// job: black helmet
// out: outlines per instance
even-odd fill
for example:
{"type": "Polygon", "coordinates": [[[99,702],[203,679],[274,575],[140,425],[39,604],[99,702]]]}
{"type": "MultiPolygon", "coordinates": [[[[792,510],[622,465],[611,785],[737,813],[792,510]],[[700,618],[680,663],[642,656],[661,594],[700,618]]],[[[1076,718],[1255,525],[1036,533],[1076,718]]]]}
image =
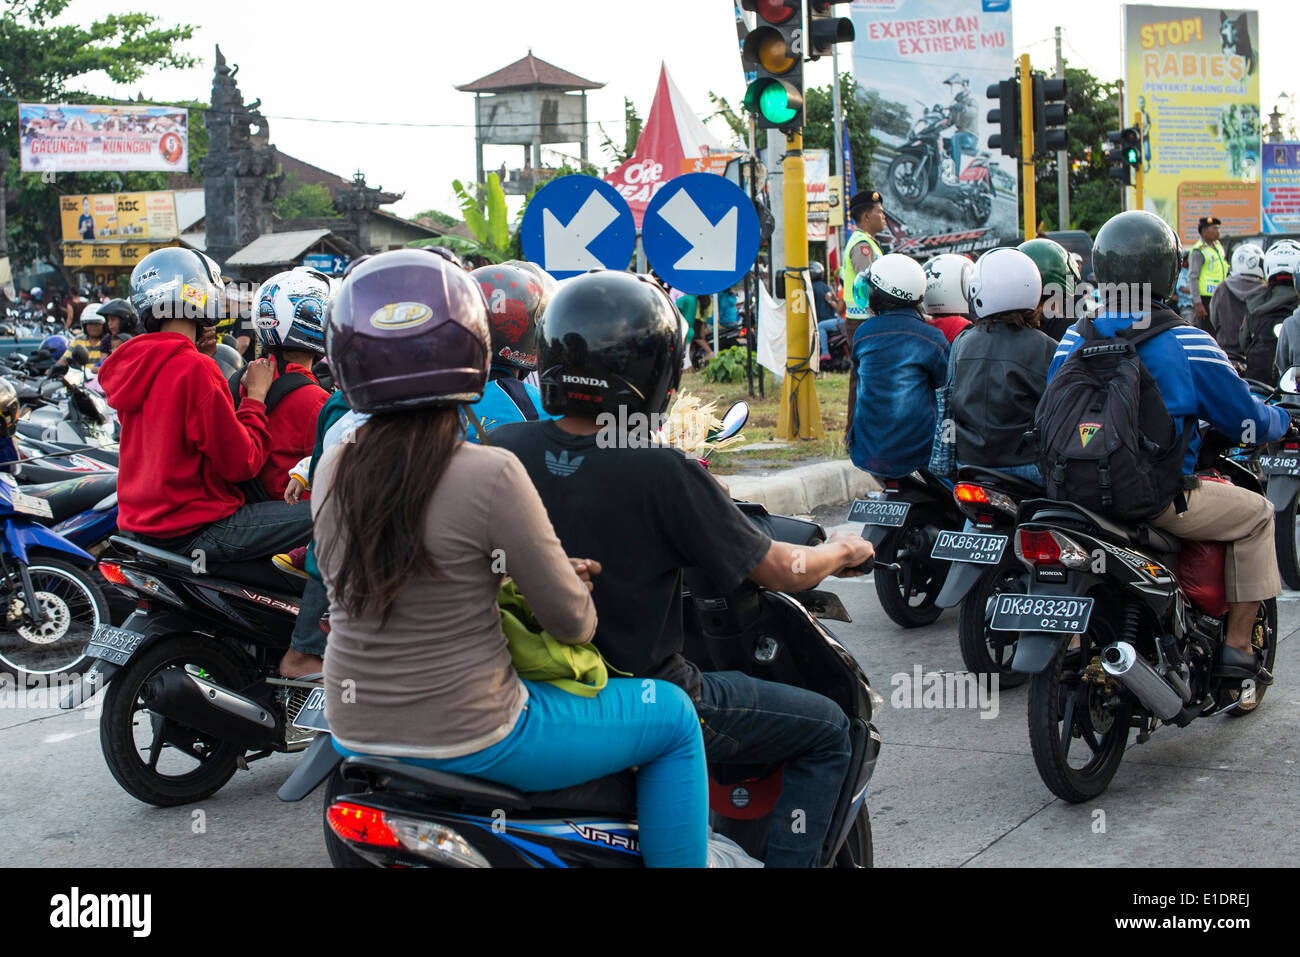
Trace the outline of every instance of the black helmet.
{"type": "Polygon", "coordinates": [[[574,414],[595,416],[605,412],[616,414],[621,405],[630,413],[657,414],[664,412],[680,381],[683,362],[684,321],[667,294],[649,278],[624,272],[599,270],[563,281],[548,305],[538,331],[538,358],[544,410],[554,415],[574,414]]]}
{"type": "Polygon", "coordinates": [[[228,379],[246,365],[245,361],[237,350],[228,345],[218,344],[213,358],[221,371],[223,378],[228,379]]]}
{"type": "Polygon", "coordinates": [[[1150,284],[1151,294],[1155,299],[1168,302],[1174,298],[1181,264],[1180,243],[1173,229],[1155,213],[1139,210],[1132,210],[1115,215],[1102,226],[1095,239],[1092,252],[1095,283],[1128,286],[1150,284]]]}
{"type": "Polygon", "coordinates": [[[20,404],[16,391],[8,379],[0,378],[0,434],[7,438],[12,437],[16,433],[19,420],[20,404]]]}
{"type": "Polygon", "coordinates": [[[132,334],[136,332],[138,324],[135,311],[129,302],[120,298],[115,298],[106,302],[99,307],[98,314],[106,320],[110,317],[117,317],[119,321],[119,334],[132,334]]]}
{"type": "Polygon", "coordinates": [[[215,262],[199,251],[178,247],[164,247],[149,254],[135,266],[130,279],[130,299],[147,332],[157,332],[162,321],[170,319],[187,319],[204,326],[216,326],[224,309],[224,292],[220,271],[215,262]]]}

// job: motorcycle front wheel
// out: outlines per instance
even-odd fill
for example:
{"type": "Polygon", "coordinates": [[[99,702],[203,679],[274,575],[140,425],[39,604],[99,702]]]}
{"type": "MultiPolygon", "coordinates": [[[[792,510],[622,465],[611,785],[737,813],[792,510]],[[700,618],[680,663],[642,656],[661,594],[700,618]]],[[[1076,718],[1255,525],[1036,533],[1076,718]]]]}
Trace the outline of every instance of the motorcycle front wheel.
{"type": "Polygon", "coordinates": [[[975,188],[973,195],[969,200],[969,212],[973,225],[980,226],[986,225],[991,217],[993,202],[993,195],[991,187],[986,183],[982,183],[975,188]]]}
{"type": "Polygon", "coordinates": [[[1286,587],[1295,590],[1300,589],[1300,550],[1297,546],[1297,499],[1293,498],[1286,508],[1275,513],[1275,548],[1280,576],[1286,587]]]}
{"type": "Polygon", "coordinates": [[[890,164],[887,175],[891,190],[902,205],[912,206],[921,202],[929,192],[928,184],[924,175],[921,171],[921,160],[912,154],[903,153],[898,155],[890,164]]]}
{"type": "Polygon", "coordinates": [[[18,676],[52,676],[76,671],[85,660],[83,652],[95,628],[110,621],[108,602],[99,586],[85,571],[61,560],[43,558],[27,567],[35,598],[40,604],[45,619],[39,624],[32,620],[29,610],[18,606],[26,600],[17,572],[10,576],[1,614],[17,615],[17,620],[0,622],[0,666],[18,676]]]}
{"type": "Polygon", "coordinates": [[[865,802],[859,811],[856,819],[845,839],[834,860],[834,868],[872,868],[874,864],[874,849],[868,809],[865,802]]]}
{"type": "Polygon", "coordinates": [[[929,555],[931,543],[927,530],[930,526],[943,527],[938,516],[914,508],[907,525],[890,532],[877,550],[877,564],[900,564],[901,572],[877,568],[873,573],[876,591],[883,610],[892,621],[905,628],[917,628],[933,623],[944,612],[935,603],[947,573],[948,563],[931,559],[929,555]]]}

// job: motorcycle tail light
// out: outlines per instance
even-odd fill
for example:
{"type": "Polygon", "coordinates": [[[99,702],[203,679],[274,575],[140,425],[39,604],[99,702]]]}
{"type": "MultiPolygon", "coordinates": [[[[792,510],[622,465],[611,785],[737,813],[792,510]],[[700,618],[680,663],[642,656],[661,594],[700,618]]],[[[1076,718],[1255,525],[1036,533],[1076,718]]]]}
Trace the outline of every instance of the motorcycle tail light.
{"type": "Polygon", "coordinates": [[[327,812],[327,823],[337,836],[347,841],[379,847],[400,848],[401,843],[391,829],[385,822],[383,813],[375,809],[347,802],[341,802],[331,805],[327,812]]]}
{"type": "Polygon", "coordinates": [[[987,494],[984,489],[980,486],[968,483],[958,483],[954,489],[954,494],[958,501],[970,503],[977,503],[984,504],[988,502],[987,494]]]}
{"type": "Polygon", "coordinates": [[[1295,451],[1300,450],[1300,443],[1293,442],[1284,443],[1284,450],[1289,451],[1295,451]]]}
{"type": "Polygon", "coordinates": [[[118,564],[101,560],[98,564],[99,570],[105,579],[114,584],[129,587],[130,583],[118,564]]]}
{"type": "Polygon", "coordinates": [[[1054,531],[1019,529],[1016,536],[1015,549],[1017,557],[1023,562],[1032,567],[1043,565],[1061,565],[1077,569],[1088,565],[1090,557],[1084,548],[1066,536],[1054,531]]]}

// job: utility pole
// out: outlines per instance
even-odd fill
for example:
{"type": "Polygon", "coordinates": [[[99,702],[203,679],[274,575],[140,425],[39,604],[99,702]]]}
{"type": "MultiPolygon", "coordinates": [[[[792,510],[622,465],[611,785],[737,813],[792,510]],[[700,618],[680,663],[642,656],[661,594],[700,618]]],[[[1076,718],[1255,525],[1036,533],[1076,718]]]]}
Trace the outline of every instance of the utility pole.
{"type": "Polygon", "coordinates": [[[1032,70],[1029,54],[1022,54],[1019,60],[1020,92],[1021,173],[1024,217],[1024,240],[1035,239],[1037,221],[1034,154],[1034,107],[1032,70]]]}
{"type": "MultiPolygon", "coordinates": [[[[1070,229],[1069,173],[1070,171],[1068,150],[1061,150],[1057,152],[1059,229],[1063,231],[1070,229]]],[[[1062,51],[1062,28],[1058,25],[1055,29],[1056,78],[1065,78],[1064,65],[1062,51]]]]}
{"type": "MultiPolygon", "coordinates": [[[[837,45],[832,48],[832,58],[833,80],[832,84],[833,100],[833,123],[830,174],[832,178],[838,176],[843,177],[843,119],[837,45]]],[[[828,242],[828,250],[832,248],[836,249],[836,263],[842,253],[840,245],[839,227],[830,227],[828,231],[828,238],[833,247],[828,242]]],[[[848,200],[844,195],[845,185],[840,186],[841,205],[848,200]]]]}
{"type": "MultiPolygon", "coordinates": [[[[1123,109],[1123,98],[1124,82],[1122,78],[1117,83],[1117,115],[1118,125],[1122,125],[1123,109]]],[[[1121,211],[1127,211],[1128,189],[1126,185],[1121,188],[1121,211]]]]}
{"type": "Polygon", "coordinates": [[[787,132],[783,179],[785,230],[785,294],[787,321],[786,352],[786,373],[783,378],[776,437],[785,439],[802,438],[823,439],[824,433],[817,393],[809,364],[811,345],[809,317],[810,298],[804,284],[808,263],[807,210],[802,128],[787,132]]]}

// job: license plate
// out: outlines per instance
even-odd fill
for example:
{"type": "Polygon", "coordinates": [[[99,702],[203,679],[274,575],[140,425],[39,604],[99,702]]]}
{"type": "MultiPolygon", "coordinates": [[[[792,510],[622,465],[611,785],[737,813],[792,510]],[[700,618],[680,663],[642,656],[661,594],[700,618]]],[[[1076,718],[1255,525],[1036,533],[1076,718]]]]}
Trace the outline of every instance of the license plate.
{"type": "Polygon", "coordinates": [[[115,627],[100,625],[93,630],[91,641],[87,644],[84,654],[89,657],[98,658],[124,666],[146,636],[142,633],[115,627]]]}
{"type": "Polygon", "coordinates": [[[997,564],[1001,559],[1008,540],[1006,535],[951,531],[940,531],[932,550],[931,557],[935,559],[978,564],[997,564]]]}
{"type": "Polygon", "coordinates": [[[1258,461],[1261,468],[1266,475],[1283,475],[1300,477],[1300,456],[1292,455],[1266,455],[1260,457],[1258,461]]]}
{"type": "Polygon", "coordinates": [[[325,692],[323,688],[316,688],[311,691],[305,703],[293,720],[294,727],[302,729],[328,732],[329,728],[325,715],[325,692]]]}
{"type": "Polygon", "coordinates": [[[1074,634],[1085,632],[1089,622],[1094,600],[1089,598],[1003,594],[998,596],[991,625],[994,630],[1048,632],[1074,634]]]}
{"type": "Polygon", "coordinates": [[[884,500],[865,499],[854,501],[847,520],[848,523],[861,523],[865,525],[889,527],[901,527],[904,523],[912,503],[884,500]]]}

